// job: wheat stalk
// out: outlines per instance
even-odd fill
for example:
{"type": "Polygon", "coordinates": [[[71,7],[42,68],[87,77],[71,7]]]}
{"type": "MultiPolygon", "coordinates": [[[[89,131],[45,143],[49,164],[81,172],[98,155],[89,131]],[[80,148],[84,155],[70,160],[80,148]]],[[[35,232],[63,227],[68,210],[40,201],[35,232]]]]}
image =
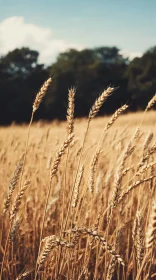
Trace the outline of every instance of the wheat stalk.
{"type": "MultiPolygon", "coordinates": [[[[116,258],[113,256],[112,256],[109,264],[107,273],[106,280],[111,280],[114,274],[116,262],[116,258]]],[[[115,245],[114,243],[113,249],[116,251],[120,238],[121,234],[121,232],[122,231],[118,230],[116,236],[115,245]]]]}

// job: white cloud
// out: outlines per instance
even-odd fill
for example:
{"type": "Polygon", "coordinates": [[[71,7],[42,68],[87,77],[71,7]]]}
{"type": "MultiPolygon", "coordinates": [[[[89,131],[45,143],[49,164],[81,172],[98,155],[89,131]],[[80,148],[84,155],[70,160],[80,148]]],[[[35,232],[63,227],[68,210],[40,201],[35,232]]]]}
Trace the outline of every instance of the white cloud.
{"type": "Polygon", "coordinates": [[[51,29],[49,28],[45,28],[29,23],[25,22],[24,17],[11,17],[4,20],[0,23],[0,55],[5,55],[8,51],[12,51],[16,48],[27,47],[39,51],[40,55],[39,58],[39,62],[49,64],[55,60],[58,53],[62,52],[70,48],[82,49],[82,46],[70,43],[60,39],[55,38],[51,29]]]}
{"type": "Polygon", "coordinates": [[[136,57],[141,57],[143,53],[139,52],[126,51],[122,50],[120,52],[121,55],[122,53],[123,57],[127,57],[131,60],[135,58],[136,57]]]}
{"type": "MultiPolygon", "coordinates": [[[[31,23],[27,23],[23,17],[14,16],[14,17],[7,18],[0,23],[0,55],[5,55],[8,51],[12,51],[16,48],[28,47],[35,50],[39,51],[40,55],[39,58],[39,62],[42,63],[49,64],[55,61],[56,57],[59,53],[64,51],[70,48],[75,48],[79,50],[83,48],[81,45],[74,44],[61,39],[55,38],[54,34],[50,28],[41,27],[31,23]]],[[[125,57],[129,57],[131,60],[135,57],[139,57],[143,54],[140,52],[134,52],[123,50],[119,52],[125,57]]]]}

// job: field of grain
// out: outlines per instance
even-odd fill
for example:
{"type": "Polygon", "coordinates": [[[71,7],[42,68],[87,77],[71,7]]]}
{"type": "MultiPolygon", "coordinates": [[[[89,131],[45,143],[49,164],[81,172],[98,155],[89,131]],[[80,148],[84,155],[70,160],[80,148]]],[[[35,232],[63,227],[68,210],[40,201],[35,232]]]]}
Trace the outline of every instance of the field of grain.
{"type": "MultiPolygon", "coordinates": [[[[156,144],[155,140],[156,134],[156,124],[155,111],[147,111],[145,115],[141,113],[122,115],[118,115],[127,108],[123,107],[112,117],[107,117],[84,119],[73,121],[74,106],[69,95],[69,106],[67,114],[67,122],[33,123],[29,130],[27,125],[4,127],[0,128],[0,226],[0,247],[1,279],[45,279],[104,279],[108,280],[155,279],[156,275],[156,254],[155,245],[156,223],[156,144]]],[[[93,116],[96,111],[94,105],[90,112],[93,116]]]]}

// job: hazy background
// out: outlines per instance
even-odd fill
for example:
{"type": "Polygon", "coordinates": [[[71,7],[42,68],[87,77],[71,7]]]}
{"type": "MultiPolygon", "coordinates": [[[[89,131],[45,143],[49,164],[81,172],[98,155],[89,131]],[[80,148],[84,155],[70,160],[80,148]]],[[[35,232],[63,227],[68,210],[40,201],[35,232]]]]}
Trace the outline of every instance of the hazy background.
{"type": "Polygon", "coordinates": [[[76,116],[86,116],[92,103],[104,88],[110,85],[121,86],[118,90],[106,104],[101,113],[111,113],[119,106],[126,102],[130,105],[133,111],[142,109],[154,93],[156,86],[156,19],[155,15],[156,7],[156,1],[134,0],[95,0],[81,0],[77,1],[67,0],[41,0],[35,1],[29,0],[25,1],[17,0],[0,0],[0,124],[8,124],[13,121],[20,122],[28,121],[30,116],[32,103],[35,95],[41,85],[49,76],[53,76],[53,83],[35,119],[64,119],[66,114],[67,95],[69,86],[76,86],[77,90],[76,105],[76,116]]]}

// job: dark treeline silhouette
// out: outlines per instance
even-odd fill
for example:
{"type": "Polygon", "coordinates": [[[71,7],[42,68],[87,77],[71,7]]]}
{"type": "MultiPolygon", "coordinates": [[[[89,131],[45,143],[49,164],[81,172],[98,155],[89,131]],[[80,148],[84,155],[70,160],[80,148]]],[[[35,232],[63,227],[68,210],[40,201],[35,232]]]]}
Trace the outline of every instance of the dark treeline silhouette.
{"type": "Polygon", "coordinates": [[[18,123],[21,122],[28,122],[30,118],[33,102],[36,94],[45,80],[50,76],[54,79],[48,92],[35,116],[36,119],[65,119],[66,114],[68,89],[72,86],[76,86],[76,117],[80,117],[88,115],[89,109],[94,101],[105,88],[110,85],[118,87],[118,90],[110,97],[101,110],[101,114],[108,114],[114,112],[114,110],[125,103],[129,104],[131,111],[142,110],[153,95],[156,89],[156,47],[151,48],[140,57],[130,61],[121,55],[118,48],[114,47],[99,47],[101,48],[89,49],[79,51],[72,49],[63,53],[59,54],[55,63],[48,67],[38,63],[39,52],[27,48],[17,49],[0,58],[0,124],[9,124],[14,121],[18,123]]]}

